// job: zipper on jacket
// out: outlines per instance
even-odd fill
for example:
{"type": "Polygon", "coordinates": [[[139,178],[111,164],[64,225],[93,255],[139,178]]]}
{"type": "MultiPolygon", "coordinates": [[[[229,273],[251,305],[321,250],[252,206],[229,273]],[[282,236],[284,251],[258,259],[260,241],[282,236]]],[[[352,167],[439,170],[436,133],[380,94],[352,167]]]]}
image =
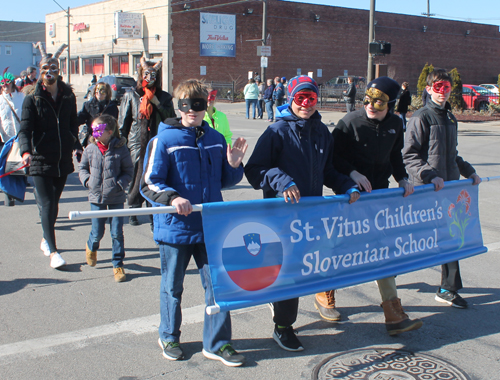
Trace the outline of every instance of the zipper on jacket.
{"type": "MultiPolygon", "coordinates": [[[[62,176],[61,175],[60,170],[60,163],[62,156],[62,148],[60,132],[59,118],[59,114],[57,113],[56,112],[54,108],[47,99],[44,98],[40,96],[36,96],[41,99],[42,99],[48,103],[50,107],[53,111],[56,117],[57,125],[58,136],[59,142],[59,149],[60,147],[59,158],[57,167],[58,173],[58,177],[62,176]]],[[[61,103],[61,105],[59,108],[59,112],[62,105],[62,101],[61,103]]]]}

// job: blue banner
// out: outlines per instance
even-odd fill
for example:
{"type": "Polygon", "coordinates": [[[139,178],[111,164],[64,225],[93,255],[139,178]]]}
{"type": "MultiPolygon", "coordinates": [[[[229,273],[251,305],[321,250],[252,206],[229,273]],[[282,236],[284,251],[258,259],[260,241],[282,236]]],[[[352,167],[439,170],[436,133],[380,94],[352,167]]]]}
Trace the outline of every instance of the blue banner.
{"type": "Polygon", "coordinates": [[[348,195],[301,198],[298,204],[285,203],[283,199],[272,199],[204,204],[202,213],[205,239],[216,302],[222,310],[231,310],[345,287],[454,261],[486,252],[482,239],[478,208],[478,186],[472,186],[472,180],[446,182],[443,190],[435,193],[433,185],[418,186],[411,196],[404,198],[402,189],[379,190],[362,194],[358,202],[348,205],[348,195]]]}

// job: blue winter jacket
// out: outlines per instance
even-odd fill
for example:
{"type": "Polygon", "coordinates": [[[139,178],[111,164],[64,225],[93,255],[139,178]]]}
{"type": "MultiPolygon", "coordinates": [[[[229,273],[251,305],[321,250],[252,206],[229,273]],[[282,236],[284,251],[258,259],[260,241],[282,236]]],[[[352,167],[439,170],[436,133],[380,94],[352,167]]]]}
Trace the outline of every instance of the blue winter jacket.
{"type": "Polygon", "coordinates": [[[356,185],[349,177],[336,171],[333,165],[333,137],[326,125],[322,123],[320,114],[316,112],[308,119],[302,119],[294,115],[287,104],[277,108],[277,121],[268,127],[258,140],[255,148],[245,168],[245,175],[252,186],[256,189],[263,189],[264,198],[273,198],[293,181],[297,186],[302,196],[322,196],[323,184],[332,189],[338,194],[343,194],[356,185]]]}
{"type": "MultiPolygon", "coordinates": [[[[235,169],[230,166],[227,159],[227,146],[223,135],[212,128],[204,120],[200,127],[183,127],[179,118],[173,118],[159,124],[157,136],[150,140],[146,153],[141,181],[141,193],[154,207],[171,205],[172,200],[179,196],[187,199],[193,204],[198,204],[222,201],[221,189],[232,186],[241,181],[243,174],[243,165],[235,169]]],[[[176,214],[154,214],[154,238],[157,243],[184,244],[204,243],[201,212],[194,212],[187,216],[183,216],[176,214]]]]}

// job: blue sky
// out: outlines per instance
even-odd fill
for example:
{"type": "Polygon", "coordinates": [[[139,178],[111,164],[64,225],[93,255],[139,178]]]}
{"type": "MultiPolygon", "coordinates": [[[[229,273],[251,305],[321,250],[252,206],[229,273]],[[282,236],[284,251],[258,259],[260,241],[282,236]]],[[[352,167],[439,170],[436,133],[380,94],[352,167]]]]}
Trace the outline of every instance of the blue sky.
{"type": "MultiPolygon", "coordinates": [[[[500,25],[500,8],[498,0],[430,0],[430,11],[437,15],[434,17],[489,24],[500,25]]],[[[21,0],[19,3],[15,1],[3,0],[2,3],[0,19],[9,21],[45,22],[45,14],[62,10],[53,0],[21,0]]],[[[376,11],[420,15],[427,12],[427,0],[376,0],[376,11]]],[[[297,2],[330,5],[350,8],[369,9],[371,0],[303,0],[297,2]]],[[[56,0],[64,9],[76,7],[97,2],[90,0],[56,0]]],[[[183,0],[172,0],[176,3],[183,0]]],[[[226,0],[229,4],[231,0],[226,0]]]]}

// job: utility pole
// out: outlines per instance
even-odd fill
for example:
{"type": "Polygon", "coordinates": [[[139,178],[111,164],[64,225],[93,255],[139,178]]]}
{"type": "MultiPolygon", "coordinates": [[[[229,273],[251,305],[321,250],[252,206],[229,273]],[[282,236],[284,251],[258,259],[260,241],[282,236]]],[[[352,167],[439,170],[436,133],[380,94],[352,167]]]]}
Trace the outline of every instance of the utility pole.
{"type": "Polygon", "coordinates": [[[67,78],[67,83],[70,84],[70,58],[70,7],[68,7],[67,14],[67,41],[68,39],[67,46],[68,44],[67,51],[67,62],[66,66],[68,79],[67,78]]]}
{"type": "Polygon", "coordinates": [[[435,16],[435,14],[431,14],[430,11],[430,0],[427,0],[427,13],[422,13],[422,15],[425,15],[427,17],[435,16]]]}
{"type": "Polygon", "coordinates": [[[375,0],[370,0],[370,5],[369,26],[369,34],[368,55],[368,63],[367,74],[366,79],[367,77],[367,84],[372,81],[373,61],[373,56],[370,52],[369,47],[370,47],[369,43],[374,42],[374,20],[375,4],[375,0]]]}
{"type": "Polygon", "coordinates": [[[67,45],[68,45],[67,50],[67,54],[66,71],[67,69],[68,78],[67,82],[69,85],[70,81],[70,16],[70,7],[66,10],[55,0],[52,1],[57,4],[66,14],[67,20],[67,45]]]}
{"type": "MultiPolygon", "coordinates": [[[[263,10],[262,31],[262,46],[265,46],[267,42],[266,40],[267,28],[267,0],[263,0],[263,10]]],[[[265,67],[261,67],[261,80],[264,84],[266,81],[266,69],[265,67]]]]}

